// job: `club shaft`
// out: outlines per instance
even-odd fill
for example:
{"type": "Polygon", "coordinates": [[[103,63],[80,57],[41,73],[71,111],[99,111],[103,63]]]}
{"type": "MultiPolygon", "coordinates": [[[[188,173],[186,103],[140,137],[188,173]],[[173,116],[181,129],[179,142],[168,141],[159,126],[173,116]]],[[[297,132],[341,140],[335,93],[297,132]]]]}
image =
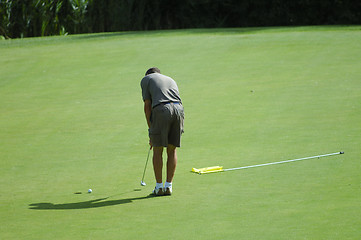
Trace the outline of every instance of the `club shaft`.
{"type": "Polygon", "coordinates": [[[147,164],[148,162],[151,149],[150,147],[149,149],[146,162],[145,165],[142,178],[141,182],[144,182],[145,172],[146,172],[147,164]]]}
{"type": "Polygon", "coordinates": [[[308,157],[301,158],[289,160],[282,161],[276,162],[267,163],[255,165],[241,167],[225,169],[222,171],[228,171],[244,169],[258,167],[272,165],[285,163],[298,161],[311,159],[325,157],[335,155],[342,154],[345,152],[335,152],[337,153],[332,153],[320,155],[308,157]]]}

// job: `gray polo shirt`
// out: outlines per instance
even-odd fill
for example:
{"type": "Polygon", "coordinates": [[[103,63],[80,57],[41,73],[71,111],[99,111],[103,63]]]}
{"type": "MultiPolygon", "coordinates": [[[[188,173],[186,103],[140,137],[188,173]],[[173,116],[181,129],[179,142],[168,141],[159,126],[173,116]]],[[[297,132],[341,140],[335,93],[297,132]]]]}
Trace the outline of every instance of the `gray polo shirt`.
{"type": "Polygon", "coordinates": [[[171,78],[167,76],[157,73],[153,73],[144,77],[141,81],[142,94],[143,100],[151,100],[152,104],[152,107],[162,103],[177,102],[181,103],[181,99],[179,93],[178,87],[175,81],[171,78]]]}

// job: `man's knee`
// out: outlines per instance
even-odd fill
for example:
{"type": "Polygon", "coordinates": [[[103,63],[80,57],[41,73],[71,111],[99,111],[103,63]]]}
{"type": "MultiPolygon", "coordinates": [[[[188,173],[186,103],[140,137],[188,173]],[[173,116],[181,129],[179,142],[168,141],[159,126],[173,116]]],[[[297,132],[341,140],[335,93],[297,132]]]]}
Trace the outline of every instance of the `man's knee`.
{"type": "Polygon", "coordinates": [[[176,146],[169,144],[167,148],[167,154],[169,155],[173,155],[176,151],[176,146]]]}
{"type": "Polygon", "coordinates": [[[154,156],[159,158],[159,155],[161,157],[163,153],[163,147],[153,147],[153,152],[154,156]]]}

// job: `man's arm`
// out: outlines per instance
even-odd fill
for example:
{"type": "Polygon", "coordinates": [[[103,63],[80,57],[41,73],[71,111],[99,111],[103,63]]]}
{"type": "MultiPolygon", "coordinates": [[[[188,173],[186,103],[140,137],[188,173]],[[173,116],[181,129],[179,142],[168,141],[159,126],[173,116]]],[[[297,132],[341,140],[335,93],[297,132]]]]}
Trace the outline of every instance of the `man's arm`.
{"type": "Polygon", "coordinates": [[[152,109],[152,105],[151,100],[147,99],[148,100],[144,100],[144,111],[146,119],[148,126],[149,129],[150,127],[150,118],[152,109]]]}

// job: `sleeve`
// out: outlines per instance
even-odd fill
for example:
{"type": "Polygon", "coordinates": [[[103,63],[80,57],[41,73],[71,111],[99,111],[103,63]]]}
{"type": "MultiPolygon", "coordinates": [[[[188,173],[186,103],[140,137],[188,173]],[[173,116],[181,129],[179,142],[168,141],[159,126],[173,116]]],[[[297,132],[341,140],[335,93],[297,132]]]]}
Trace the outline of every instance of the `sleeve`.
{"type": "Polygon", "coordinates": [[[147,100],[151,100],[151,96],[149,90],[149,79],[145,77],[145,78],[142,79],[141,82],[142,95],[143,101],[147,100]]]}

